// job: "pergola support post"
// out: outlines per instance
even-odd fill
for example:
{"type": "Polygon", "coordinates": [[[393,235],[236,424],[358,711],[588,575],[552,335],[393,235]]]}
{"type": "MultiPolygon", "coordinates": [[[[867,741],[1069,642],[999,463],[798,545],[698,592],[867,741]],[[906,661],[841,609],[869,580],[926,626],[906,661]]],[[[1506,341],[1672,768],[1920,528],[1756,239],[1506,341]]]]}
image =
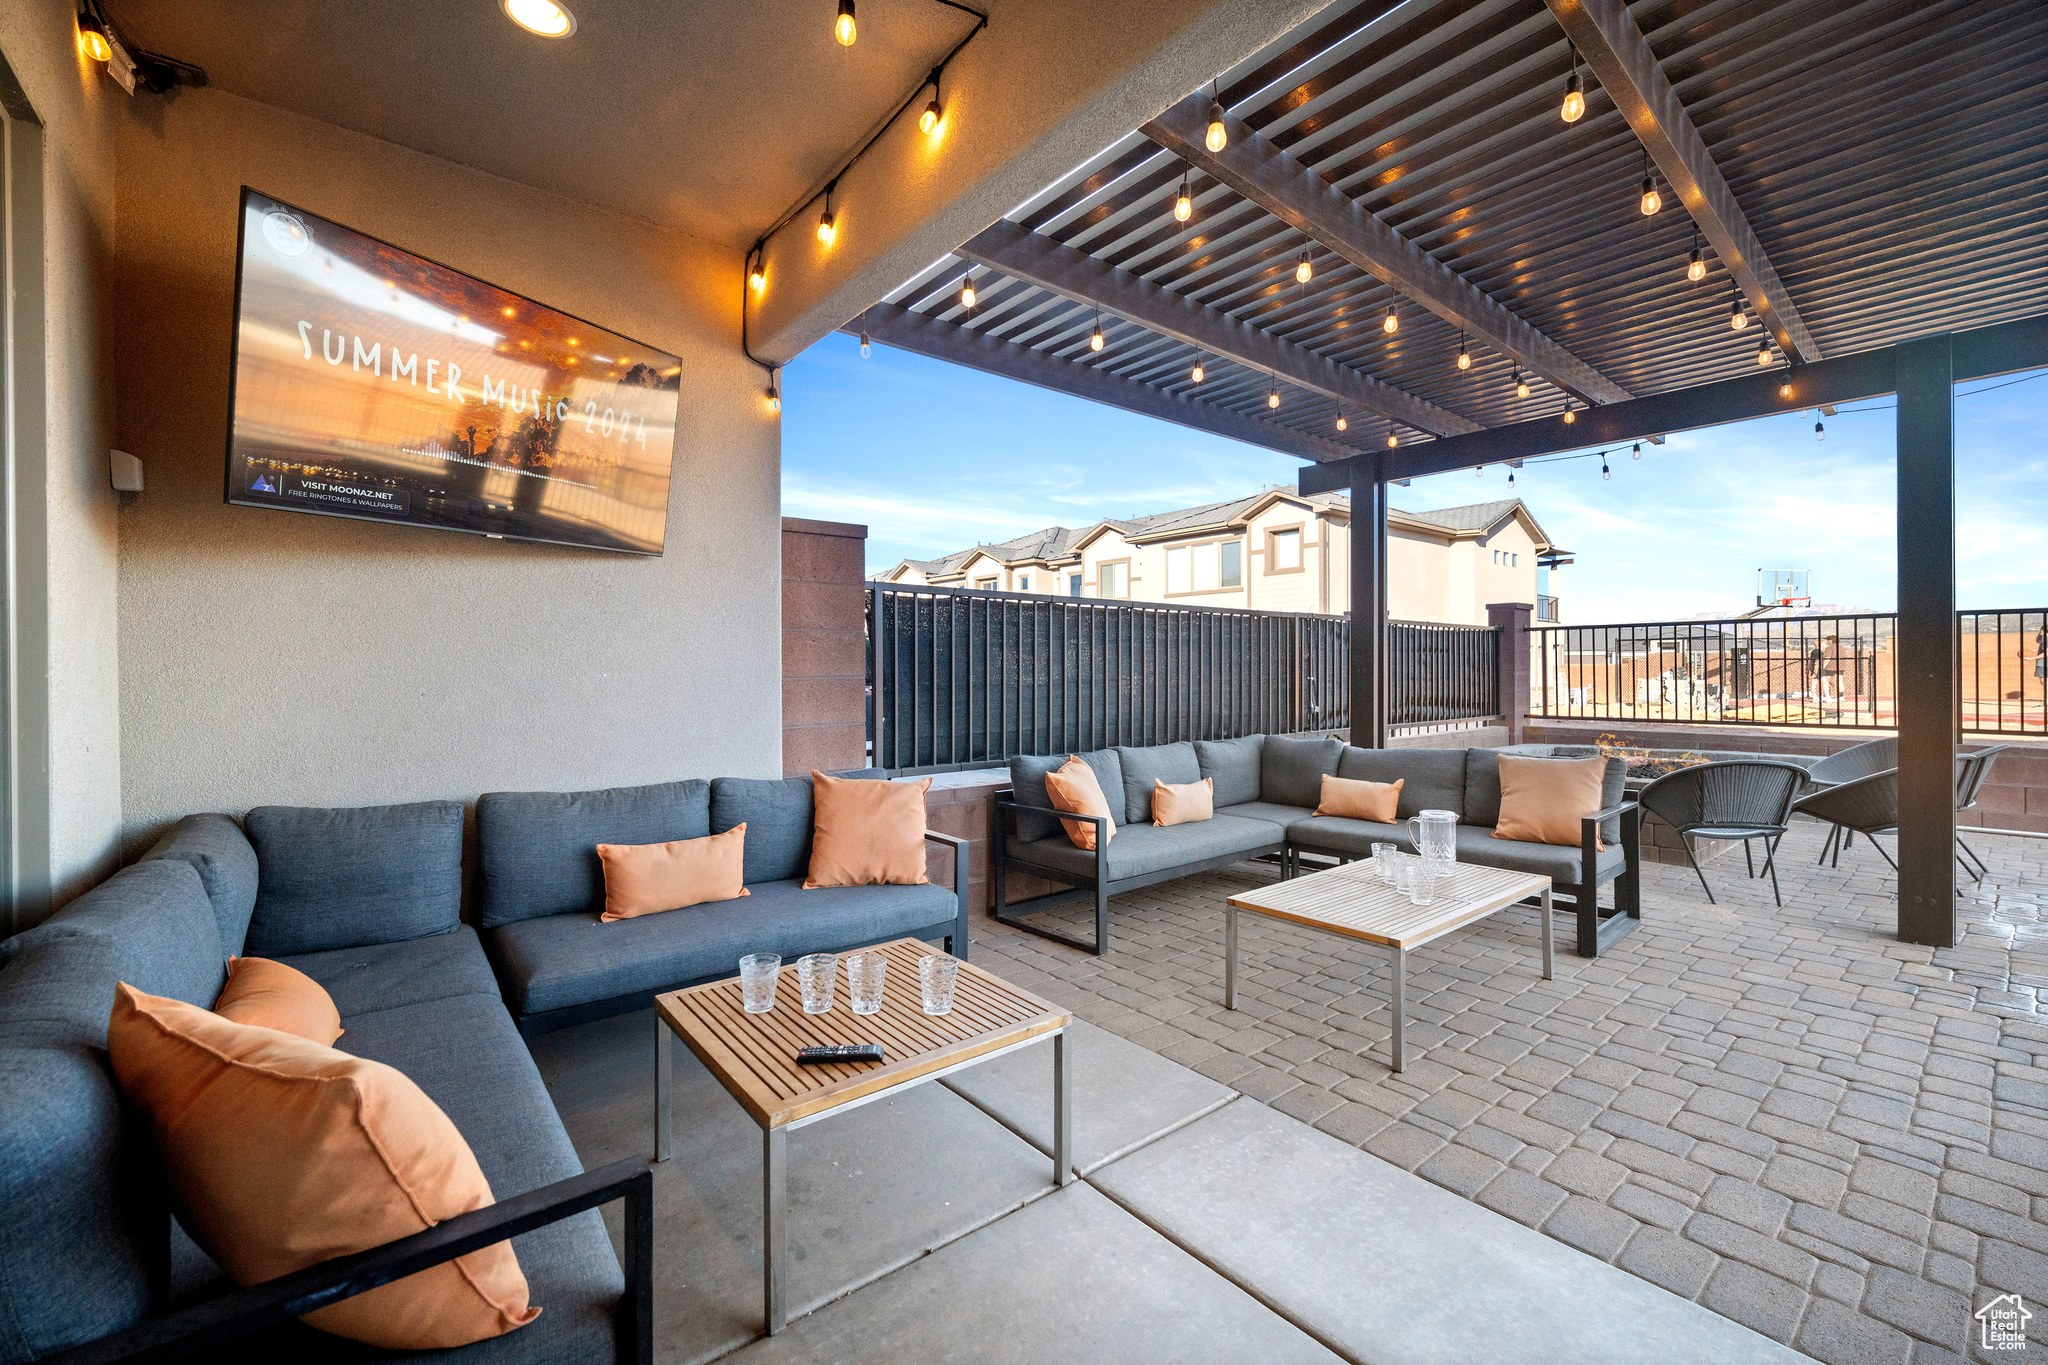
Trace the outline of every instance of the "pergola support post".
{"type": "Polygon", "coordinates": [[[1956,944],[1954,761],[1959,735],[1952,339],[1942,334],[1905,343],[1897,348],[1897,699],[1899,732],[1898,937],[1903,941],[1948,948],[1956,944]]]}
{"type": "Polygon", "coordinates": [[[1381,456],[1371,452],[1351,462],[1350,582],[1351,620],[1350,652],[1351,744],[1361,748],[1386,748],[1389,708],[1387,640],[1387,560],[1388,486],[1381,478],[1381,456]]]}

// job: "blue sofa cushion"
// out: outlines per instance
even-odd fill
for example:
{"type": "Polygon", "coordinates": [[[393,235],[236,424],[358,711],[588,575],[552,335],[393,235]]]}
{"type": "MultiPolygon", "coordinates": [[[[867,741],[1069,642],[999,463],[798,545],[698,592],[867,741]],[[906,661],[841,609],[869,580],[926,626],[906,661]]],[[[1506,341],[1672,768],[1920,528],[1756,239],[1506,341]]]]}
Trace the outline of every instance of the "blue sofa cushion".
{"type": "Polygon", "coordinates": [[[1336,774],[1339,778],[1387,783],[1404,781],[1396,812],[1401,821],[1427,810],[1447,810],[1465,821],[1465,786],[1466,756],[1463,750],[1410,748],[1372,749],[1344,746],[1336,774]]]}
{"type": "Polygon", "coordinates": [[[1303,737],[1267,736],[1261,751],[1259,800],[1275,804],[1315,809],[1320,799],[1321,776],[1336,773],[1343,742],[1333,737],[1303,737]]]}
{"type": "Polygon", "coordinates": [[[778,779],[714,779],[710,791],[710,833],[723,833],[743,823],[747,825],[743,851],[743,878],[746,885],[805,878],[809,867],[814,819],[812,782],[807,776],[778,779]]]}
{"type": "MultiPolygon", "coordinates": [[[[1052,805],[1045,784],[1045,777],[1065,764],[1073,754],[1042,756],[1015,756],[1008,761],[1014,798],[1021,805],[1048,809],[1052,805]]],[[[1077,755],[1093,770],[1120,828],[1124,823],[1118,794],[1124,791],[1123,771],[1118,749],[1108,748],[1077,755]]],[[[1028,843],[1064,830],[1053,818],[1021,812],[1017,815],[1016,841],[1028,843]]]]}
{"type": "MultiPolygon", "coordinates": [[[[1582,849],[1577,846],[1562,846],[1494,838],[1490,829],[1465,824],[1457,829],[1458,860],[1488,866],[1547,875],[1560,885],[1578,885],[1582,876],[1582,849]]],[[[1609,844],[1596,858],[1597,874],[1602,883],[1623,871],[1625,854],[1617,844],[1609,844]]]]}
{"type": "Polygon", "coordinates": [[[1360,857],[1370,857],[1373,843],[1390,843],[1405,851],[1413,851],[1406,823],[1387,824],[1344,817],[1321,816],[1302,820],[1289,826],[1289,839],[1297,845],[1322,850],[1332,850],[1360,857]]]}
{"type": "Polygon", "coordinates": [[[602,911],[605,886],[596,844],[645,845],[710,835],[710,782],[694,779],[680,782],[569,793],[540,792],[488,793],[478,799],[476,815],[479,852],[478,911],[483,927],[570,911],[602,911]]]}
{"type": "MultiPolygon", "coordinates": [[[[1185,742],[1141,748],[1116,747],[1122,781],[1123,814],[1119,818],[1120,824],[1148,824],[1153,820],[1152,801],[1155,780],[1174,785],[1201,782],[1203,776],[1193,743],[1185,742]]],[[[1114,811],[1117,799],[1115,794],[1106,792],[1114,811]]]]}
{"type": "MultiPolygon", "coordinates": [[[[1465,821],[1491,829],[1499,820],[1501,797],[1499,770],[1500,751],[1475,748],[1465,752],[1465,821]]],[[[1627,761],[1618,757],[1611,757],[1603,774],[1602,809],[1609,809],[1620,803],[1625,793],[1627,761]]],[[[1620,840],[1620,816],[1613,816],[1601,822],[1601,840],[1611,846],[1620,840]]],[[[1516,757],[1544,757],[1520,752],[1516,757]]]]}
{"type": "Polygon", "coordinates": [[[476,930],[465,924],[450,933],[405,941],[287,956],[278,959],[306,974],[326,989],[343,1018],[464,995],[500,996],[498,986],[476,930]]]}
{"type": "Polygon", "coordinates": [[[953,890],[937,885],[856,887],[803,890],[799,879],[749,885],[750,896],[604,924],[588,913],[517,922],[487,932],[511,1009],[527,1015],[673,987],[697,980],[737,974],[739,957],[754,952],[778,953],[788,962],[806,953],[863,946],[953,921],[958,907],[953,890]]]}
{"type": "Polygon", "coordinates": [[[229,816],[218,814],[195,814],[178,821],[143,854],[141,860],[176,859],[190,863],[197,871],[215,911],[222,948],[228,956],[241,953],[258,892],[258,865],[255,851],[240,828],[229,816]]]}
{"type": "Polygon", "coordinates": [[[424,802],[403,805],[342,809],[269,806],[250,811],[243,824],[259,859],[259,891],[244,948],[249,954],[272,957],[417,938],[453,930],[459,922],[462,888],[463,807],[456,802],[424,802]]]}
{"type": "Polygon", "coordinates": [[[1228,814],[1241,818],[1259,820],[1287,827],[1311,817],[1314,810],[1310,807],[1285,805],[1256,800],[1218,809],[1217,814],[1228,814]]]}
{"type": "Polygon", "coordinates": [[[1250,735],[1231,740],[1194,742],[1200,773],[1214,783],[1213,801],[1217,809],[1259,799],[1260,793],[1262,751],[1266,735],[1250,735]]]}
{"type": "MultiPolygon", "coordinates": [[[[1163,827],[1146,824],[1120,829],[1106,850],[1107,875],[1112,882],[1164,871],[1230,855],[1246,856],[1277,847],[1285,840],[1282,826],[1262,820],[1240,818],[1225,811],[1206,821],[1163,827]]],[[[1063,833],[1011,848],[1013,858],[1091,879],[1096,875],[1096,852],[1075,848],[1063,833]]]]}
{"type": "Polygon", "coordinates": [[[162,1205],[148,1195],[142,1138],[128,1127],[104,1048],[106,1024],[122,953],[118,940],[95,934],[42,935],[16,947],[0,974],[0,1206],[6,1210],[7,1233],[0,1237],[0,1361],[33,1360],[133,1325],[148,1313],[168,1221],[162,1205]]]}
{"type": "Polygon", "coordinates": [[[196,870],[185,861],[165,859],[134,864],[68,904],[44,923],[0,947],[0,962],[12,952],[45,938],[90,936],[107,938],[114,946],[112,967],[93,987],[101,1040],[113,1004],[115,980],[122,980],[147,993],[169,997],[210,1009],[226,981],[226,955],[220,943],[214,909],[196,870]]]}

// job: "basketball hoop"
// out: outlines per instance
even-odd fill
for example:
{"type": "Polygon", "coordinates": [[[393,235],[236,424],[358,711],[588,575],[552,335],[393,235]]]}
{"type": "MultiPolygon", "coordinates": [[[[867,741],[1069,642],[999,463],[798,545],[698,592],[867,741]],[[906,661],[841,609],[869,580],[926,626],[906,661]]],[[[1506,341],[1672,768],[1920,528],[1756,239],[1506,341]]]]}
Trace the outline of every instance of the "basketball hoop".
{"type": "Polygon", "coordinates": [[[1811,604],[1810,570],[1781,570],[1759,569],[1758,574],[1757,608],[1806,606],[1811,604]]]}

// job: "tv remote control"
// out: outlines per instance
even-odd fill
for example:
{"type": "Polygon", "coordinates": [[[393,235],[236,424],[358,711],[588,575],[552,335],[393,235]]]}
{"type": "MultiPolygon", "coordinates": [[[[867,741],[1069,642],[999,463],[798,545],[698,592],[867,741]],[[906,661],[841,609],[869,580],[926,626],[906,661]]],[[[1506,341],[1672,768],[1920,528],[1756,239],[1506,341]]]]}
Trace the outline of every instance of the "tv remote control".
{"type": "Polygon", "coordinates": [[[885,1057],[883,1045],[876,1043],[865,1043],[830,1046],[814,1046],[797,1049],[796,1060],[801,1064],[827,1064],[847,1062],[880,1061],[885,1057]]]}

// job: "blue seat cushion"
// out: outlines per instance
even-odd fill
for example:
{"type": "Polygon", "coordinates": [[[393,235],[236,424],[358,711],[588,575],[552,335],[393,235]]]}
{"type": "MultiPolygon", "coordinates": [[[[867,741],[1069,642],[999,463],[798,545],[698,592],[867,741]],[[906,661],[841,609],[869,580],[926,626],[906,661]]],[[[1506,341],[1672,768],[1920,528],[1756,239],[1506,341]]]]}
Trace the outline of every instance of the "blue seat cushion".
{"type": "Polygon", "coordinates": [[[1344,779],[1389,783],[1403,781],[1397,808],[1397,816],[1403,821],[1425,810],[1448,810],[1461,820],[1466,819],[1466,752],[1462,750],[1413,748],[1367,749],[1345,745],[1335,775],[1344,779]]]}
{"type": "Polygon", "coordinates": [[[462,889],[463,807],[457,802],[425,802],[402,805],[341,809],[269,806],[250,811],[243,824],[259,861],[259,890],[244,948],[251,955],[273,957],[409,939],[450,931],[459,923],[462,889]]]}
{"type": "Polygon", "coordinates": [[[1285,827],[1309,818],[1313,815],[1313,809],[1309,807],[1290,805],[1255,800],[1217,808],[1217,814],[1227,814],[1238,818],[1264,821],[1285,827]]]}
{"type": "Polygon", "coordinates": [[[509,923],[487,932],[511,1008],[523,1016],[669,988],[700,979],[737,974],[739,957],[754,952],[778,953],[787,961],[810,952],[833,951],[883,941],[954,920],[958,906],[953,890],[937,885],[852,887],[803,890],[798,879],[749,886],[750,896],[607,923],[588,913],[509,923]]]}
{"type": "Polygon", "coordinates": [[[1194,742],[1201,774],[1213,782],[1213,800],[1217,809],[1259,799],[1262,751],[1266,736],[1256,734],[1229,740],[1194,742]]]}
{"type": "MultiPolygon", "coordinates": [[[[1192,742],[1179,743],[1141,748],[1116,747],[1122,778],[1120,824],[1149,824],[1153,818],[1152,803],[1155,780],[1175,785],[1201,782],[1204,778],[1192,742]]],[[[1113,811],[1117,809],[1120,794],[1106,792],[1113,811]]]]}
{"type": "Polygon", "coordinates": [[[724,833],[743,823],[747,825],[743,848],[743,880],[747,885],[805,878],[809,868],[814,819],[812,782],[807,776],[779,779],[714,779],[710,788],[710,833],[724,833]]]}
{"type": "Polygon", "coordinates": [[[113,1004],[115,981],[126,981],[136,989],[211,1009],[226,981],[226,953],[221,947],[214,909],[196,869],[184,860],[166,859],[133,864],[76,899],[43,923],[0,946],[0,961],[30,943],[53,937],[88,936],[109,938],[115,949],[111,969],[92,984],[93,1006],[99,1010],[100,1039],[113,1004]]]}
{"type": "MultiPolygon", "coordinates": [[[[1052,806],[1045,782],[1046,774],[1060,769],[1074,754],[1014,756],[1008,761],[1014,800],[1020,805],[1044,809],[1052,806]]],[[[1077,755],[1093,772],[1120,827],[1125,822],[1120,793],[1124,792],[1124,779],[1119,751],[1111,747],[1077,755]]],[[[1021,842],[1037,841],[1063,829],[1053,818],[1020,811],[1017,815],[1015,839],[1021,842]]]]}
{"type": "Polygon", "coordinates": [[[1315,807],[1320,799],[1321,776],[1336,772],[1343,743],[1334,737],[1305,737],[1267,736],[1261,750],[1259,800],[1280,805],[1315,807]]]}
{"type": "Polygon", "coordinates": [[[178,821],[143,854],[141,860],[176,859],[190,863],[197,871],[215,912],[221,944],[226,955],[240,955],[258,892],[258,865],[255,851],[239,826],[229,816],[218,814],[195,814],[178,821]]]}
{"type": "Polygon", "coordinates": [[[498,985],[476,930],[464,924],[450,933],[397,942],[294,955],[279,959],[317,981],[331,995],[346,1027],[354,1016],[465,995],[499,998],[498,985]]]}
{"type": "MultiPolygon", "coordinates": [[[[1560,885],[1578,885],[1582,876],[1582,850],[1577,846],[1552,845],[1494,838],[1490,829],[1465,825],[1457,828],[1458,860],[1486,866],[1547,875],[1560,885]]],[[[1597,878],[1603,882],[1619,874],[1625,866],[1625,854],[1617,844],[1609,844],[1596,857],[1597,878]]]]}
{"type": "Polygon", "coordinates": [[[602,911],[605,886],[597,844],[647,845],[710,835],[710,782],[695,780],[580,792],[505,792],[484,794],[477,803],[479,921],[485,927],[569,911],[602,911]]]}
{"type": "MultiPolygon", "coordinates": [[[[1111,882],[1143,876],[1230,855],[1249,855],[1278,847],[1284,840],[1284,828],[1271,822],[1220,813],[1209,820],[1163,827],[1146,824],[1119,828],[1106,849],[1107,872],[1111,882]]],[[[1092,879],[1096,876],[1096,853],[1075,847],[1063,834],[1011,847],[1010,855],[1022,861],[1092,879]]]]}
{"type": "Polygon", "coordinates": [[[1343,817],[1316,816],[1291,824],[1288,829],[1289,840],[1301,846],[1337,851],[1362,857],[1371,856],[1373,843],[1392,843],[1404,851],[1413,851],[1406,823],[1388,824],[1343,817]]]}

